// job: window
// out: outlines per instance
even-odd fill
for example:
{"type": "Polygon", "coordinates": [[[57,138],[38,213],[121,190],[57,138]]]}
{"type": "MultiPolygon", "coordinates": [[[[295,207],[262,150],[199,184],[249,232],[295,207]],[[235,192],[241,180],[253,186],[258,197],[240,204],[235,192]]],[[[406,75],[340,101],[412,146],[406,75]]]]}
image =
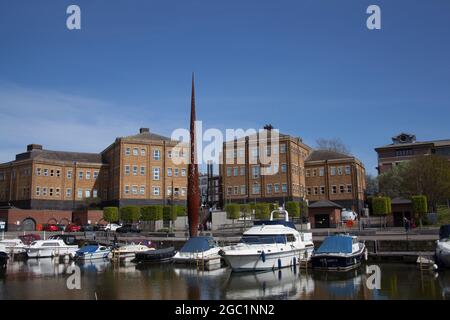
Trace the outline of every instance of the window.
{"type": "Polygon", "coordinates": [[[179,173],[179,169],[178,168],[174,168],[174,177],[178,177],[179,173]]]}
{"type": "Polygon", "coordinates": [[[279,191],[279,185],[280,184],[276,183],[274,185],[274,193],[278,193],[279,191]]]}
{"type": "Polygon", "coordinates": [[[153,195],[159,196],[160,194],[160,187],[153,187],[153,195]]]}
{"type": "Polygon", "coordinates": [[[97,189],[93,189],[93,198],[97,198],[98,197],[98,193],[97,189]]]}
{"type": "Polygon", "coordinates": [[[172,168],[167,168],[167,176],[170,177],[172,176],[172,168]]]}
{"type": "Polygon", "coordinates": [[[98,174],[99,172],[98,171],[94,171],[93,174],[93,178],[96,179],[98,178],[98,174]]]}
{"type": "Polygon", "coordinates": [[[313,189],[313,193],[314,195],[318,195],[318,187],[314,187],[313,189]]]}
{"type": "Polygon", "coordinates": [[[60,170],[56,170],[56,176],[59,177],[60,177],[61,174],[59,173],[61,173],[60,170]]]}
{"type": "Polygon", "coordinates": [[[259,166],[253,166],[252,169],[252,177],[255,179],[259,178],[260,168],[259,166]]]}
{"type": "Polygon", "coordinates": [[[131,154],[131,150],[128,146],[125,150],[125,155],[129,156],[131,154]]]}
{"type": "Polygon", "coordinates": [[[402,156],[409,156],[413,155],[413,150],[411,149],[399,149],[397,150],[396,151],[396,155],[397,157],[402,156]]]}
{"type": "Polygon", "coordinates": [[[245,185],[241,185],[240,187],[240,191],[241,195],[247,194],[246,193],[246,186],[245,185]]]}
{"type": "Polygon", "coordinates": [[[129,191],[129,186],[127,185],[125,185],[124,190],[125,194],[129,194],[130,190],[129,191]]]}
{"type": "Polygon", "coordinates": [[[172,152],[170,149],[167,153],[168,158],[171,159],[172,157],[172,152]]]}
{"type": "Polygon", "coordinates": [[[138,171],[138,167],[137,166],[133,166],[133,175],[135,175],[136,176],[138,171]]]}
{"type": "Polygon", "coordinates": [[[347,186],[347,191],[348,193],[352,193],[352,185],[350,184],[348,185],[347,186]]]}
{"type": "Polygon", "coordinates": [[[227,176],[231,176],[232,174],[232,167],[227,167],[227,176]]]}
{"type": "Polygon", "coordinates": [[[78,179],[81,180],[83,179],[83,172],[81,169],[78,173],[78,179]]]}
{"type": "Polygon", "coordinates": [[[138,156],[139,155],[138,151],[139,153],[138,148],[133,148],[133,154],[134,156],[138,156]]]}
{"type": "Polygon", "coordinates": [[[252,193],[255,194],[259,194],[260,192],[260,185],[258,184],[253,184],[252,187],[252,193]]]}
{"type": "Polygon", "coordinates": [[[284,174],[286,171],[286,163],[282,163],[281,168],[281,170],[284,174]]]}
{"type": "Polygon", "coordinates": [[[310,170],[308,169],[306,169],[306,177],[310,177],[310,170]]]}
{"type": "Polygon", "coordinates": [[[91,190],[87,189],[85,191],[85,198],[90,198],[91,196],[91,190]]]}
{"type": "Polygon", "coordinates": [[[311,189],[309,186],[307,189],[307,195],[311,195],[311,189]]]}
{"type": "Polygon", "coordinates": [[[145,194],[145,186],[141,186],[140,189],[140,194],[143,195],[145,194]]]}
{"type": "Polygon", "coordinates": [[[343,170],[341,166],[340,165],[337,169],[338,175],[342,175],[343,174],[343,170]]]}
{"type": "Polygon", "coordinates": [[[50,171],[50,176],[53,177],[54,175],[54,171],[52,168],[50,171]]]}
{"type": "Polygon", "coordinates": [[[44,171],[44,174],[42,175],[47,176],[48,176],[48,169],[44,169],[43,173],[44,171]]]}
{"type": "Polygon", "coordinates": [[[38,185],[36,188],[36,196],[40,196],[40,188],[38,185]]]}
{"type": "Polygon", "coordinates": [[[267,194],[271,194],[272,192],[272,184],[267,184],[267,194]]]}
{"type": "Polygon", "coordinates": [[[245,155],[244,150],[243,148],[239,148],[238,151],[238,156],[239,158],[243,158],[245,155]]]}
{"type": "Polygon", "coordinates": [[[160,168],[153,168],[153,180],[160,180],[160,168]]]}
{"type": "Polygon", "coordinates": [[[257,147],[253,147],[251,150],[252,158],[257,158],[258,156],[258,151],[257,147]]]}
{"type": "Polygon", "coordinates": [[[350,168],[349,164],[348,166],[347,164],[345,167],[345,174],[348,175],[351,173],[350,168]]]}
{"type": "Polygon", "coordinates": [[[243,176],[245,175],[245,167],[241,166],[243,167],[240,167],[240,175],[243,176]]]}
{"type": "Polygon", "coordinates": [[[181,195],[184,196],[186,195],[187,191],[188,190],[184,187],[182,188],[181,189],[181,195]]]}
{"type": "Polygon", "coordinates": [[[133,185],[131,189],[132,194],[137,194],[138,192],[138,187],[135,185],[133,185]]]}
{"type": "Polygon", "coordinates": [[[239,174],[239,168],[238,167],[234,167],[234,176],[238,176],[239,174]]]}
{"type": "Polygon", "coordinates": [[[90,171],[86,171],[86,180],[90,180],[91,176],[91,175],[90,171]]]}
{"type": "Polygon", "coordinates": [[[153,149],[153,159],[156,160],[160,160],[160,151],[159,149],[155,149],[154,151],[153,149]]]}
{"type": "Polygon", "coordinates": [[[72,195],[72,189],[71,188],[67,188],[66,191],[66,197],[71,197],[72,195]]]}
{"type": "Polygon", "coordinates": [[[239,191],[239,187],[238,186],[234,186],[233,190],[234,188],[234,194],[237,195],[238,195],[239,191]]]}
{"type": "Polygon", "coordinates": [[[60,196],[60,188],[56,188],[55,190],[55,194],[56,196],[60,196]]]}
{"type": "Polygon", "coordinates": [[[279,165],[278,164],[274,164],[273,168],[274,166],[274,174],[277,174],[279,170],[279,165]]]}
{"type": "Polygon", "coordinates": [[[283,193],[287,192],[287,185],[288,184],[284,183],[282,185],[282,191],[283,193]]]}
{"type": "Polygon", "coordinates": [[[71,179],[72,177],[72,170],[68,170],[67,173],[67,179],[71,179]]]}
{"type": "Polygon", "coordinates": [[[182,169],[181,172],[181,176],[184,176],[182,177],[186,176],[186,169],[182,169]]]}
{"type": "Polygon", "coordinates": [[[145,166],[141,166],[140,169],[140,175],[145,175],[145,166]]]}
{"type": "Polygon", "coordinates": [[[320,194],[323,194],[321,195],[325,194],[325,186],[320,186],[320,194]]]}
{"type": "Polygon", "coordinates": [[[170,187],[168,187],[167,190],[167,192],[166,192],[168,196],[171,196],[172,192],[172,188],[170,187]]]}
{"type": "Polygon", "coordinates": [[[336,175],[336,167],[331,167],[330,170],[330,175],[332,176],[336,175]]]}
{"type": "Polygon", "coordinates": [[[145,156],[146,154],[146,149],[145,148],[141,148],[141,156],[145,156]]]}
{"type": "Polygon", "coordinates": [[[83,189],[79,188],[81,189],[78,189],[77,194],[77,198],[81,199],[83,196],[83,189]]]}
{"type": "Polygon", "coordinates": [[[286,154],[286,144],[280,144],[280,153],[284,154],[285,152],[286,154]]]}
{"type": "Polygon", "coordinates": [[[41,168],[37,168],[36,171],[36,175],[39,176],[41,175],[41,168]]]}
{"type": "Polygon", "coordinates": [[[344,193],[345,191],[345,186],[343,185],[338,186],[341,187],[339,189],[340,193],[344,193]]]}
{"type": "Polygon", "coordinates": [[[125,165],[125,175],[130,175],[130,166],[129,165],[125,165]]]}
{"type": "Polygon", "coordinates": [[[47,187],[43,187],[42,190],[42,195],[45,196],[47,195],[47,187]]]}
{"type": "Polygon", "coordinates": [[[334,185],[332,187],[332,194],[336,194],[337,192],[337,187],[338,186],[334,185]]]}
{"type": "Polygon", "coordinates": [[[319,169],[319,176],[322,176],[320,177],[324,176],[324,168],[322,167],[320,168],[319,169]]]}
{"type": "Polygon", "coordinates": [[[227,187],[227,195],[232,195],[232,187],[227,187]]]}

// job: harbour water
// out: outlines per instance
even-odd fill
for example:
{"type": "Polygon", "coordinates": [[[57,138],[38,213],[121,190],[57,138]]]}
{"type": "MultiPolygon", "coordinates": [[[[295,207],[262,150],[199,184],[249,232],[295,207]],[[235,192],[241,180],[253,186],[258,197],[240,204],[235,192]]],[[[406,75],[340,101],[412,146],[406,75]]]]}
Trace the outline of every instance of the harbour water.
{"type": "Polygon", "coordinates": [[[367,285],[369,274],[364,264],[360,269],[343,273],[330,273],[288,268],[271,272],[235,274],[224,268],[212,271],[202,271],[172,264],[152,265],[137,265],[131,262],[123,264],[114,263],[109,261],[95,261],[77,265],[80,269],[74,268],[75,262],[60,263],[53,259],[31,260],[10,262],[0,273],[0,300],[13,299],[167,299],[175,300],[180,299],[227,299],[283,299],[296,300],[319,299],[450,299],[450,271],[433,272],[429,270],[421,271],[415,264],[399,264],[389,263],[377,264],[380,268],[380,289],[369,289],[367,285]],[[80,271],[80,289],[68,289],[67,283],[74,269],[80,271]]]}

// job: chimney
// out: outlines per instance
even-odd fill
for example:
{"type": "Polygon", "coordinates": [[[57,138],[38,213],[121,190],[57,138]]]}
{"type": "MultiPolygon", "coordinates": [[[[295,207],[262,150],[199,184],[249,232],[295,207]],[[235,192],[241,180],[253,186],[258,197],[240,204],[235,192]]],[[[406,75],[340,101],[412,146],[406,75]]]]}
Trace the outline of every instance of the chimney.
{"type": "Polygon", "coordinates": [[[29,152],[35,150],[41,150],[43,149],[42,145],[36,144],[30,144],[28,145],[27,146],[27,151],[29,152]]]}
{"type": "Polygon", "coordinates": [[[149,133],[149,128],[140,128],[139,130],[140,134],[145,133],[149,133]]]}

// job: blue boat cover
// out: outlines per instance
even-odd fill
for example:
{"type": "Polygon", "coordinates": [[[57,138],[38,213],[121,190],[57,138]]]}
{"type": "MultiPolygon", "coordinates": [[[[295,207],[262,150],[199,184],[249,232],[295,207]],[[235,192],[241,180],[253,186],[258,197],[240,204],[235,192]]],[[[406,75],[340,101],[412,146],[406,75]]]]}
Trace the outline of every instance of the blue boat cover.
{"type": "Polygon", "coordinates": [[[78,250],[77,252],[84,253],[91,253],[96,252],[99,246],[93,245],[88,245],[86,246],[85,246],[78,250]]]}
{"type": "Polygon", "coordinates": [[[335,236],[330,236],[326,238],[319,248],[315,251],[318,253],[352,253],[352,238],[351,236],[341,235],[333,235],[335,236]]]}
{"type": "Polygon", "coordinates": [[[200,236],[198,237],[194,237],[189,239],[184,245],[181,249],[180,252],[201,252],[206,251],[212,248],[216,247],[216,245],[213,238],[209,237],[200,236]]]}

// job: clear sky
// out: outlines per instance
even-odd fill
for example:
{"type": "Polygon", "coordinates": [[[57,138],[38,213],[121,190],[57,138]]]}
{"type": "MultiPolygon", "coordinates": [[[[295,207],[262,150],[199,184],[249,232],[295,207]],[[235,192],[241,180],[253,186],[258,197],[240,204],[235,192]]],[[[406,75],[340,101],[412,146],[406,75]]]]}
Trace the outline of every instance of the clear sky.
{"type": "Polygon", "coordinates": [[[46,149],[99,152],[117,137],[136,133],[139,127],[148,127],[156,133],[170,135],[173,129],[189,126],[190,84],[191,71],[196,73],[197,115],[206,128],[259,128],[268,122],[285,133],[301,137],[313,147],[317,138],[340,138],[365,165],[369,172],[375,173],[376,159],[374,147],[390,143],[392,136],[403,131],[414,133],[419,140],[450,138],[450,0],[340,0],[144,0],[70,0],[42,0],[36,1],[0,0],[0,162],[10,161],[30,143],[41,143],[46,149]],[[66,28],[66,9],[71,3],[81,6],[82,30],[70,31],[66,28]],[[371,3],[381,6],[382,30],[369,31],[366,27],[366,9],[371,3]]]}

